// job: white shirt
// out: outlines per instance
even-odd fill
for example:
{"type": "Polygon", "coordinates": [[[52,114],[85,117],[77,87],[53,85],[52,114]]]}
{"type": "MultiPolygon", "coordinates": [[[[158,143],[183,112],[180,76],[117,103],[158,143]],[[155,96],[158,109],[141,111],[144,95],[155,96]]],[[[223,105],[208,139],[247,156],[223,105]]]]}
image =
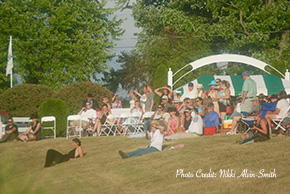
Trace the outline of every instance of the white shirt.
{"type": "Polygon", "coordinates": [[[196,93],[194,89],[192,91],[188,91],[183,94],[180,98],[181,102],[182,101],[186,98],[189,97],[187,98],[193,99],[195,97],[195,93],[196,93]]]}
{"type": "Polygon", "coordinates": [[[286,99],[282,99],[280,100],[279,100],[276,106],[276,108],[279,108],[280,110],[279,114],[278,112],[278,117],[282,118],[283,117],[285,116],[289,107],[289,104],[286,99]]]}
{"type": "Polygon", "coordinates": [[[163,133],[162,135],[159,129],[158,129],[154,132],[155,133],[151,132],[151,142],[149,147],[154,147],[160,151],[162,150],[163,140],[163,133]]]}
{"type": "Polygon", "coordinates": [[[93,109],[89,109],[91,110],[84,110],[81,114],[81,120],[85,121],[89,121],[89,119],[93,119],[94,120],[97,116],[97,112],[93,109]]]}
{"type": "Polygon", "coordinates": [[[193,112],[191,113],[192,119],[192,120],[188,128],[187,132],[193,132],[198,134],[202,134],[203,132],[203,121],[200,115],[196,115],[195,112],[193,112]]]}
{"type": "Polygon", "coordinates": [[[146,98],[142,98],[141,96],[140,101],[140,102],[142,106],[143,111],[145,112],[145,104],[147,99],[146,94],[141,95],[146,98]]]}
{"type": "Polygon", "coordinates": [[[134,100],[130,100],[129,102],[130,106],[130,111],[135,105],[135,101],[134,100]]]}

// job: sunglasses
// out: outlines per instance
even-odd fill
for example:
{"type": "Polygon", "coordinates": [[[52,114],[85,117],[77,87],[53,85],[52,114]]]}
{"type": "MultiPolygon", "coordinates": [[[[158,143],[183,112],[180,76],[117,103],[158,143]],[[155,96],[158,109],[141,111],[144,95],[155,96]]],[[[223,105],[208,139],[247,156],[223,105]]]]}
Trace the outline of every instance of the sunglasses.
{"type": "Polygon", "coordinates": [[[8,121],[8,123],[12,123],[14,121],[8,121]]]}
{"type": "Polygon", "coordinates": [[[198,100],[196,100],[196,102],[201,102],[198,100]]]}
{"type": "Polygon", "coordinates": [[[190,113],[187,111],[183,112],[186,113],[190,113]]]}
{"type": "Polygon", "coordinates": [[[92,105],[90,104],[86,104],[86,106],[92,105]]]}

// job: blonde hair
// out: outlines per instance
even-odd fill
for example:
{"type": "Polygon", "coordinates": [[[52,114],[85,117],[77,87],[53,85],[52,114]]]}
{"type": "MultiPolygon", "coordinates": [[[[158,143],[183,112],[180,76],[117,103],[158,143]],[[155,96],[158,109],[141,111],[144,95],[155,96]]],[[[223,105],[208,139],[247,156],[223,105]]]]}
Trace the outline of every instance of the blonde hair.
{"type": "Polygon", "coordinates": [[[230,83],[228,81],[224,80],[220,82],[226,86],[226,88],[230,88],[230,83]]]}

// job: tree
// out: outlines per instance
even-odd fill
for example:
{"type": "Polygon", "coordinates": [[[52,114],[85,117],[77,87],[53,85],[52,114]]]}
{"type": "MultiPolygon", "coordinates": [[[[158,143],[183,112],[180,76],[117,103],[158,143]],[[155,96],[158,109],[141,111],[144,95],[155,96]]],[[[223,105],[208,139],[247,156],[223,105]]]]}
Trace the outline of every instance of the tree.
{"type": "MultiPolygon", "coordinates": [[[[214,0],[188,0],[184,1],[174,0],[170,1],[166,0],[137,0],[132,7],[134,17],[136,21],[136,25],[143,29],[139,35],[138,50],[140,53],[140,58],[144,59],[149,67],[150,75],[154,76],[154,73],[158,65],[174,63],[178,69],[182,66],[186,65],[189,61],[213,54],[228,53],[236,53],[254,57],[268,63],[273,66],[282,71],[290,67],[289,63],[290,57],[290,25],[290,0],[265,1],[261,0],[253,1],[225,0],[216,1],[214,0]],[[206,47],[196,48],[190,48],[189,41],[196,42],[195,45],[206,45],[206,47]],[[171,42],[171,46],[165,43],[171,42]],[[163,49],[161,45],[165,45],[163,49]],[[176,55],[171,51],[175,51],[176,55]]],[[[200,73],[213,74],[220,72],[214,64],[210,66],[201,68],[201,69],[188,76],[192,78],[200,73]]],[[[121,4],[126,5],[127,0],[120,0],[121,4]]],[[[233,72],[237,71],[234,66],[230,66],[233,72]]]]}
{"type": "MultiPolygon", "coordinates": [[[[14,0],[4,1],[0,1],[0,45],[8,45],[8,39],[9,35],[13,35],[13,54],[15,55],[16,67],[14,71],[21,75],[25,83],[44,84],[54,89],[58,89],[73,82],[82,81],[87,81],[96,78],[95,74],[100,72],[106,68],[106,61],[112,57],[113,53],[111,49],[113,45],[112,41],[124,32],[119,27],[122,21],[111,16],[114,10],[105,8],[105,1],[87,0],[36,0],[32,1],[28,0],[14,0]]],[[[1,69],[6,65],[5,61],[7,54],[7,47],[1,47],[0,55],[1,61],[1,69]]]]}
{"type": "Polygon", "coordinates": [[[142,88],[142,86],[148,82],[149,75],[148,68],[144,63],[141,58],[140,54],[135,50],[132,51],[128,53],[126,52],[121,52],[121,54],[118,59],[117,62],[122,63],[121,67],[122,69],[116,71],[118,72],[118,76],[116,81],[121,84],[123,89],[129,90],[136,89],[138,90],[142,88]]]}
{"type": "Polygon", "coordinates": [[[116,93],[118,89],[119,85],[119,71],[114,69],[115,68],[112,68],[108,71],[103,71],[103,77],[101,78],[103,83],[104,83],[103,86],[114,93],[116,93]]]}

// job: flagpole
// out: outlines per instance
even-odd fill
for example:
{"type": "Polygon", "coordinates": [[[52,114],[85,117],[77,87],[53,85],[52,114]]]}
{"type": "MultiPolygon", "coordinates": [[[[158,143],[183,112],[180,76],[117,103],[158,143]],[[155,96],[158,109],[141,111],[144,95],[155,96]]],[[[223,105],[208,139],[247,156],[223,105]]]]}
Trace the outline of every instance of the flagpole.
{"type": "Polygon", "coordinates": [[[12,36],[10,36],[10,40],[8,50],[7,62],[6,73],[6,77],[9,73],[10,75],[10,86],[12,89],[13,85],[13,72],[12,74],[13,68],[13,62],[12,47],[12,36]]]}
{"type": "MultiPolygon", "coordinates": [[[[10,73],[10,87],[12,88],[13,87],[13,73],[12,73],[13,72],[13,69],[11,69],[11,73],[10,73]]],[[[12,36],[10,36],[11,48],[12,49],[12,36]]],[[[12,52],[12,51],[11,51],[12,52]]],[[[12,54],[12,53],[11,54],[12,54]]]]}

